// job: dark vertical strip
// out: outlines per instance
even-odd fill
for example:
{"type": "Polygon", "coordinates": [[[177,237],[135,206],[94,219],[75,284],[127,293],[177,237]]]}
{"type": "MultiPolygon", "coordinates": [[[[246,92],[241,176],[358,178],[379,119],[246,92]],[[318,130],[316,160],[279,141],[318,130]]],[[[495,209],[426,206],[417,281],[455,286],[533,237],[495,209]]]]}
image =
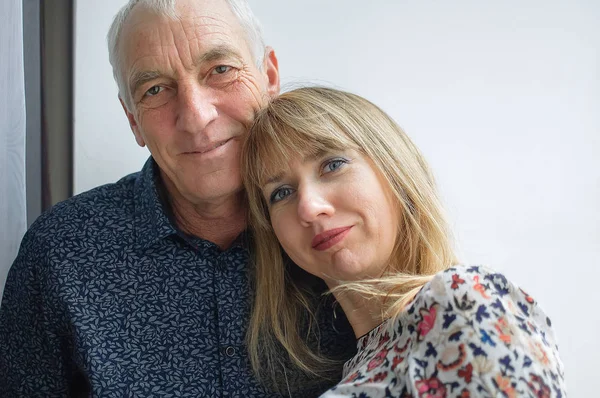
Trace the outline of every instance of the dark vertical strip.
{"type": "Polygon", "coordinates": [[[41,17],[39,0],[23,0],[23,46],[26,108],[26,176],[27,226],[29,227],[42,212],[42,170],[41,103],[41,17]]]}
{"type": "Polygon", "coordinates": [[[43,211],[58,202],[66,199],[73,194],[73,96],[74,78],[73,73],[74,65],[73,61],[74,37],[74,0],[41,0],[42,40],[41,48],[42,70],[41,76],[42,84],[41,96],[42,100],[42,205],[43,211]]]}
{"type": "Polygon", "coordinates": [[[68,61],[68,106],[67,110],[68,126],[68,137],[67,141],[68,149],[68,176],[67,193],[68,197],[73,196],[74,190],[74,109],[75,87],[75,30],[75,0],[68,0],[68,19],[67,17],[68,24],[68,61]]]}
{"type": "Polygon", "coordinates": [[[41,110],[41,127],[40,132],[41,152],[40,156],[41,166],[41,196],[42,212],[52,206],[50,184],[50,167],[48,149],[48,129],[46,116],[45,95],[47,62],[46,57],[46,28],[45,7],[46,3],[44,0],[40,0],[40,18],[41,40],[40,48],[41,66],[40,102],[41,110]]]}

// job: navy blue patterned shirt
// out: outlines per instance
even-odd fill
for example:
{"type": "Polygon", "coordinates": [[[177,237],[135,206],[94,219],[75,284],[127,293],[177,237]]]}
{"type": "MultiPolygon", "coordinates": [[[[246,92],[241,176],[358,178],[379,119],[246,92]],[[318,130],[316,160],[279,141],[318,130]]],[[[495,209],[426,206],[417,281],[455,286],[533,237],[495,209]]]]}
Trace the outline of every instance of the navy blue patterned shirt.
{"type": "MultiPolygon", "coordinates": [[[[273,396],[252,377],[244,343],[250,296],[247,240],[243,233],[228,250],[222,251],[213,243],[183,234],[174,225],[167,210],[155,162],[150,158],[141,172],[130,175],[116,183],[103,186],[76,196],[55,206],[37,220],[24,237],[18,256],[9,273],[0,310],[0,397],[201,397],[252,397],[273,396]]],[[[334,325],[331,317],[332,311],[323,311],[320,346],[329,355],[342,359],[352,357],[355,344],[352,332],[346,320],[334,325]]],[[[307,377],[287,371],[291,395],[302,397],[316,396],[337,381],[310,381],[307,377]]]]}

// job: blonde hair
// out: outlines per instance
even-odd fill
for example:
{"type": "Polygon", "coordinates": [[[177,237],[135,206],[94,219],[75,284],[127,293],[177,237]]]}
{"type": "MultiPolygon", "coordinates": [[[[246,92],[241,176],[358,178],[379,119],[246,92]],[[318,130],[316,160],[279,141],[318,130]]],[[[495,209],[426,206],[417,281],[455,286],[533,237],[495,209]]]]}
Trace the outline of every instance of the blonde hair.
{"type": "Polygon", "coordinates": [[[260,189],[266,178],[274,172],[287,168],[287,161],[294,155],[314,155],[324,151],[351,149],[358,151],[370,159],[397,201],[400,211],[398,237],[388,268],[382,277],[373,280],[344,283],[334,289],[337,294],[346,291],[358,292],[367,298],[380,300],[382,304],[382,318],[395,317],[434,274],[457,263],[444,216],[429,167],[416,147],[404,132],[384,111],[365,99],[353,94],[329,88],[311,87],[298,89],[282,94],[258,114],[242,150],[242,175],[249,202],[249,225],[254,237],[255,287],[252,312],[247,338],[252,366],[259,378],[273,380],[280,364],[278,346],[284,346],[293,364],[308,373],[320,376],[333,364],[317,351],[311,350],[305,342],[311,337],[299,335],[299,318],[308,319],[308,334],[317,333],[314,310],[306,290],[297,280],[291,278],[285,255],[271,227],[267,204],[260,189]]]}

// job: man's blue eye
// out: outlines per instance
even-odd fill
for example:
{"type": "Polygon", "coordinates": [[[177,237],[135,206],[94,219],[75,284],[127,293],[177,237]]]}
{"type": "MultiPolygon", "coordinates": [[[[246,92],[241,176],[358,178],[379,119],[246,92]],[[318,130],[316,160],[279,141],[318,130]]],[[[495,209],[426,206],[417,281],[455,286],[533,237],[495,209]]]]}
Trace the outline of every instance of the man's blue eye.
{"type": "Polygon", "coordinates": [[[292,189],[287,187],[281,187],[283,188],[279,188],[272,192],[270,196],[270,203],[272,204],[280,201],[284,199],[292,193],[292,189]]]}
{"type": "Polygon", "coordinates": [[[214,68],[214,73],[217,74],[221,74],[225,73],[231,69],[231,67],[229,66],[224,65],[220,65],[214,68]]]}
{"type": "Polygon", "coordinates": [[[151,96],[157,95],[161,90],[162,92],[162,87],[160,86],[152,86],[151,88],[146,91],[146,95],[151,96]]]}
{"type": "Polygon", "coordinates": [[[323,166],[323,172],[326,173],[330,172],[335,171],[340,168],[344,166],[343,165],[347,163],[347,160],[339,158],[338,158],[327,161],[323,166]]]}

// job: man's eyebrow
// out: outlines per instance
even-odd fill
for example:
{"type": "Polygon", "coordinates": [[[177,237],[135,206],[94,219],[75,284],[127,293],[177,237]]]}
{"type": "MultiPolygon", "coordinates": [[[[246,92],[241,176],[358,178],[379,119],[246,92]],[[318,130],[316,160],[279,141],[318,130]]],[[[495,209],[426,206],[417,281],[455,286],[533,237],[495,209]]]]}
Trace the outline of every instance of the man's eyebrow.
{"type": "Polygon", "coordinates": [[[241,60],[242,58],[238,51],[228,46],[224,45],[219,45],[202,54],[196,61],[196,65],[200,65],[204,63],[208,63],[227,58],[234,58],[237,60],[241,60]]]}
{"type": "MultiPolygon", "coordinates": [[[[213,48],[203,54],[196,60],[196,64],[199,65],[216,61],[227,58],[235,58],[237,61],[242,59],[241,55],[235,50],[228,46],[222,45],[213,48]]],[[[156,70],[151,70],[149,71],[140,71],[133,74],[129,81],[130,93],[134,94],[138,88],[146,83],[159,77],[163,74],[156,70]]]]}
{"type": "Polygon", "coordinates": [[[130,93],[133,95],[139,87],[150,81],[151,81],[161,76],[161,73],[155,70],[149,71],[141,71],[134,73],[130,79],[130,83],[129,85],[130,89],[130,93]]]}

